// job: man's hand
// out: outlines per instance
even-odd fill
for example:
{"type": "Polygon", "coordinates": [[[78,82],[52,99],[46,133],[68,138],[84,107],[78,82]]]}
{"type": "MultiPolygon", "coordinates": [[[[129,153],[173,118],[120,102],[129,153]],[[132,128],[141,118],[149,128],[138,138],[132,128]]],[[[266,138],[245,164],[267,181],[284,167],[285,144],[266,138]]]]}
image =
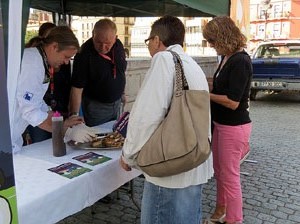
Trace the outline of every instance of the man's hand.
{"type": "Polygon", "coordinates": [[[64,125],[65,129],[66,129],[75,125],[76,125],[80,124],[84,122],[84,119],[82,117],[78,116],[72,116],[68,118],[64,121],[64,125]]]}
{"type": "Polygon", "coordinates": [[[131,171],[132,170],[130,166],[124,162],[123,157],[122,159],[122,155],[119,160],[119,162],[122,168],[126,171],[131,171]]]}

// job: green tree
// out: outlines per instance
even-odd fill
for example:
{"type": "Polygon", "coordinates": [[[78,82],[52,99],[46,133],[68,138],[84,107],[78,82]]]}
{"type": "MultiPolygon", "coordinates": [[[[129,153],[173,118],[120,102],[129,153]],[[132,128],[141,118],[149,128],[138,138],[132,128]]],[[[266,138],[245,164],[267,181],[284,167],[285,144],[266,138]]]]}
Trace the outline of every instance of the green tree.
{"type": "Polygon", "coordinates": [[[38,35],[38,32],[36,31],[28,30],[26,31],[25,40],[25,44],[32,38],[38,35]]]}

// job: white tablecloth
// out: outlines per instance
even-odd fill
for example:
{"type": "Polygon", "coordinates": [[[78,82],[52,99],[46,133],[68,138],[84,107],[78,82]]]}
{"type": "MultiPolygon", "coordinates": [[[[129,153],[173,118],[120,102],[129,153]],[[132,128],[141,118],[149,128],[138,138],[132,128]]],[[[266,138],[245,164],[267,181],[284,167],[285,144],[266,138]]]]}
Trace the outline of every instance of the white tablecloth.
{"type": "MultiPolygon", "coordinates": [[[[80,211],[84,208],[93,204],[103,197],[117,189],[125,183],[141,174],[138,170],[127,172],[122,169],[119,164],[119,158],[122,150],[95,150],[95,152],[109,157],[113,159],[102,164],[91,166],[72,159],[75,156],[84,154],[93,150],[73,149],[67,145],[67,155],[60,157],[54,157],[52,153],[52,141],[50,139],[45,141],[24,147],[22,151],[14,155],[14,164],[16,184],[18,213],[20,224],[41,224],[54,223],[68,216],[80,211]],[[71,162],[92,169],[92,171],[71,179],[59,175],[49,171],[47,169],[60,165],[67,162],[71,162]]],[[[100,127],[102,132],[106,132],[111,131],[112,122],[100,127]]]]}

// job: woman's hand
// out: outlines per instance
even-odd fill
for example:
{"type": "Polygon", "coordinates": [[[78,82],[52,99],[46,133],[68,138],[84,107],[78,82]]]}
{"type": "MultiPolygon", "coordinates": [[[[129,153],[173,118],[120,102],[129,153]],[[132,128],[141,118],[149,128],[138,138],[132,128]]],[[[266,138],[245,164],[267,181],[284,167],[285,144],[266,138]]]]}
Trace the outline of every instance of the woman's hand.
{"type": "Polygon", "coordinates": [[[71,140],[82,143],[89,142],[91,142],[96,136],[97,130],[94,129],[85,125],[84,123],[80,123],[80,124],[67,128],[66,133],[65,131],[64,141],[67,142],[71,140]]]}
{"type": "Polygon", "coordinates": [[[131,167],[129,165],[125,163],[121,155],[119,162],[122,168],[126,171],[131,171],[131,167]]]}
{"type": "Polygon", "coordinates": [[[228,108],[232,110],[236,110],[238,107],[239,106],[239,102],[235,101],[232,100],[227,97],[227,95],[221,95],[210,93],[210,100],[214,102],[222,105],[223,106],[228,108]]]}

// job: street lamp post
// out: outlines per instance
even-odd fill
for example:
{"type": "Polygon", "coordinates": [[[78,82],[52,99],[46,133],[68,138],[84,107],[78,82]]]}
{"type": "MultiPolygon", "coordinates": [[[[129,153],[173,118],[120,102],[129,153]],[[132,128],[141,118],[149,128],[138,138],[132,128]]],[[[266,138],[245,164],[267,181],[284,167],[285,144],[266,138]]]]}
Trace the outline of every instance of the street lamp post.
{"type": "Polygon", "coordinates": [[[267,26],[269,15],[268,10],[272,8],[272,6],[274,5],[270,4],[271,0],[262,0],[261,3],[264,7],[264,16],[265,22],[264,37],[264,41],[266,41],[267,37],[266,39],[267,35],[267,26]]]}

